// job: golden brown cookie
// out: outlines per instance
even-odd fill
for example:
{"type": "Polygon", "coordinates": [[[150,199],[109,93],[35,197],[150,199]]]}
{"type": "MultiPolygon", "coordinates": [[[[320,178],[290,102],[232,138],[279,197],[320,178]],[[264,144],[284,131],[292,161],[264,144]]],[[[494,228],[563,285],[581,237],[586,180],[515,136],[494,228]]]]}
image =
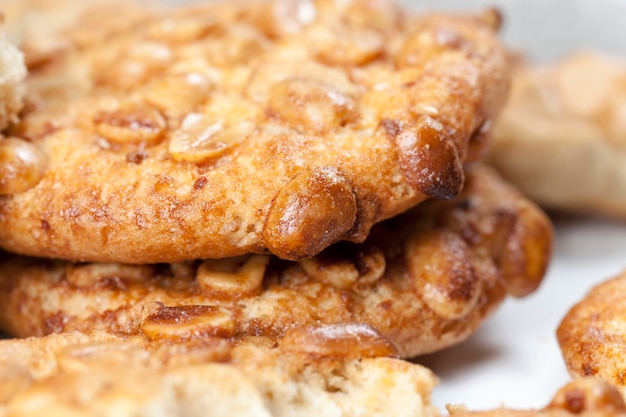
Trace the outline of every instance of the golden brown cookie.
{"type": "Polygon", "coordinates": [[[42,335],[55,332],[101,330],[130,334],[141,332],[155,339],[174,334],[183,338],[196,333],[227,336],[246,334],[280,337],[290,328],[320,323],[362,322],[371,325],[391,340],[404,358],[434,351],[466,339],[503,300],[506,294],[523,297],[537,288],[545,272],[551,251],[552,229],[547,217],[488,168],[477,167],[469,171],[465,189],[458,198],[448,201],[430,201],[404,214],[377,225],[364,244],[339,243],[311,259],[298,262],[285,261],[266,255],[250,255],[234,258],[174,264],[140,265],[81,263],[7,256],[0,266],[0,328],[19,336],[42,335]],[[162,321],[171,323],[166,335],[154,324],[162,321]]]}
{"type": "Polygon", "coordinates": [[[489,152],[489,162],[525,194],[545,207],[571,212],[580,212],[606,215],[626,219],[626,60],[622,57],[614,57],[588,52],[579,52],[551,65],[541,66],[522,65],[515,73],[511,96],[505,109],[495,125],[493,145],[489,152]]]}
{"type": "Polygon", "coordinates": [[[536,410],[518,410],[502,408],[486,411],[470,411],[462,406],[447,406],[451,417],[571,417],[575,416],[584,417],[626,417],[626,406],[617,389],[612,385],[597,378],[588,377],[586,378],[578,378],[559,389],[550,403],[542,409],[536,410]]]}
{"type": "Polygon", "coordinates": [[[436,381],[432,373],[421,366],[385,356],[394,350],[382,348],[389,343],[367,331],[346,336],[345,346],[337,347],[335,341],[316,337],[307,341],[305,346],[282,342],[277,345],[261,338],[233,341],[211,338],[203,338],[174,343],[166,341],[151,342],[139,336],[127,338],[96,332],[88,334],[67,333],[29,339],[0,341],[0,416],[172,416],[376,416],[380,415],[434,417],[439,414],[430,403],[430,393],[436,381]],[[370,338],[356,339],[366,333],[370,338]]]}
{"type": "Polygon", "coordinates": [[[596,286],[578,303],[569,311],[562,321],[557,331],[558,340],[569,372],[573,375],[596,376],[614,384],[620,389],[622,394],[626,399],[626,300],[624,296],[626,292],[626,270],[618,276],[596,286]]]}
{"type": "Polygon", "coordinates": [[[338,240],[363,241],[373,224],[397,214],[431,197],[450,198],[458,194],[464,183],[463,163],[477,158],[509,87],[505,56],[486,18],[438,15],[413,16],[384,1],[275,1],[206,3],[138,17],[117,16],[113,23],[86,17],[68,33],[66,49],[33,65],[28,82],[28,109],[11,133],[32,143],[47,157],[46,173],[33,188],[0,197],[0,246],[23,254],[86,261],[137,263],[171,262],[269,252],[287,260],[309,258],[338,240]]]}

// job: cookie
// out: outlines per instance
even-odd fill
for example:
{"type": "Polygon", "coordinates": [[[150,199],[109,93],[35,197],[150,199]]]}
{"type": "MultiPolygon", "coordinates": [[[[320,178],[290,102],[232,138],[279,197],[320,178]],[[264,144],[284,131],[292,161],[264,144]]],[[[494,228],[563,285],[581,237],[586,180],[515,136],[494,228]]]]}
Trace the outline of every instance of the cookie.
{"type": "Polygon", "coordinates": [[[33,67],[28,80],[28,109],[10,134],[34,144],[45,156],[45,175],[27,190],[0,196],[0,246],[27,255],[96,262],[153,263],[271,253],[288,261],[310,258],[336,241],[363,242],[373,224],[398,214],[430,198],[451,198],[458,194],[464,183],[463,163],[477,158],[485,148],[490,126],[508,91],[507,61],[487,17],[434,15],[414,16],[387,2],[277,1],[221,3],[210,2],[132,18],[129,26],[119,14],[112,23],[87,16],[67,34],[69,46],[33,67]]]}
{"type": "Polygon", "coordinates": [[[573,375],[596,376],[616,385],[620,390],[622,394],[626,399],[626,381],[623,376],[626,368],[626,303],[623,296],[626,290],[626,270],[618,276],[596,286],[579,302],[569,311],[560,324],[557,331],[558,341],[569,372],[573,375]]]}
{"type": "Polygon", "coordinates": [[[539,66],[523,65],[515,72],[511,96],[494,128],[494,140],[489,152],[489,162],[528,196],[545,207],[566,212],[596,214],[626,219],[626,59],[589,52],[579,52],[551,65],[539,66]]]}
{"type": "Polygon", "coordinates": [[[144,333],[155,339],[166,336],[153,324],[165,321],[172,324],[166,332],[184,337],[194,333],[227,336],[248,334],[279,338],[289,329],[318,323],[360,322],[369,324],[390,339],[404,358],[444,348],[467,338],[508,294],[519,297],[529,294],[539,286],[551,254],[552,228],[546,216],[488,168],[478,166],[469,171],[465,190],[455,200],[430,201],[406,213],[375,226],[369,238],[362,244],[342,243],[332,246],[314,258],[298,262],[286,261],[267,255],[249,255],[233,258],[173,264],[142,265],[79,263],[8,256],[0,264],[0,328],[17,336],[42,335],[55,332],[102,330],[124,334],[144,333]]]}
{"type": "Polygon", "coordinates": [[[587,377],[585,378],[578,378],[560,388],[547,406],[541,409],[535,409],[519,410],[503,408],[485,411],[470,411],[462,406],[448,406],[448,410],[451,417],[571,417],[575,416],[596,417],[621,417],[626,416],[626,406],[617,389],[612,385],[598,378],[587,377]]]}
{"type": "Polygon", "coordinates": [[[5,17],[5,29],[8,37],[23,53],[27,67],[32,70],[67,52],[76,46],[76,39],[88,39],[75,31],[78,27],[89,28],[89,39],[102,39],[107,36],[111,36],[120,30],[126,30],[150,15],[149,7],[158,7],[156,3],[145,0],[95,0],[88,2],[77,0],[2,0],[2,12],[5,17]]]}
{"type": "Polygon", "coordinates": [[[430,393],[436,381],[431,371],[418,365],[385,356],[392,352],[387,341],[365,328],[351,328],[340,346],[334,340],[321,338],[316,332],[305,347],[286,341],[277,345],[258,338],[235,341],[211,338],[190,340],[185,342],[152,342],[140,337],[126,338],[100,333],[82,334],[70,333],[50,335],[42,338],[0,341],[0,414],[8,416],[154,416],[175,415],[188,416],[374,416],[383,415],[434,417],[439,414],[430,403],[430,393]]]}
{"type": "Polygon", "coordinates": [[[22,53],[11,43],[7,39],[5,33],[1,30],[2,16],[0,12],[0,139],[1,137],[1,132],[6,129],[11,122],[17,121],[17,116],[23,105],[23,97],[25,93],[24,79],[26,78],[26,69],[22,53]]]}

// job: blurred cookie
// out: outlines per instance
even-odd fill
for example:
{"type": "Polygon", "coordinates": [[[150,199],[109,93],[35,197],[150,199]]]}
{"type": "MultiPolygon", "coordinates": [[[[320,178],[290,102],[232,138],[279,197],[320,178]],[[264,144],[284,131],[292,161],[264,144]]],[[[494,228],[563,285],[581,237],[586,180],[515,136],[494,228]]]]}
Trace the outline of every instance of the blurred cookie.
{"type": "Polygon", "coordinates": [[[338,349],[336,341],[322,338],[318,334],[303,347],[286,342],[275,345],[259,338],[239,341],[205,338],[173,343],[165,341],[151,342],[141,337],[124,338],[102,333],[81,334],[69,333],[30,339],[0,341],[0,414],[8,416],[150,416],[179,415],[188,417],[203,416],[374,416],[380,415],[434,417],[439,415],[430,403],[430,393],[436,381],[431,372],[421,366],[385,356],[394,350],[383,348],[388,342],[366,330],[343,336],[346,350],[338,349]]]}
{"type": "Polygon", "coordinates": [[[595,376],[615,384],[626,398],[626,326],[626,270],[618,276],[596,286],[578,303],[569,311],[562,321],[557,331],[557,336],[568,370],[572,375],[595,376]]]}
{"type": "Polygon", "coordinates": [[[511,96],[495,126],[493,145],[489,152],[489,162],[528,196],[545,207],[571,212],[582,212],[626,218],[626,59],[589,52],[580,52],[548,66],[521,65],[515,73],[511,96]]]}
{"type": "Polygon", "coordinates": [[[311,257],[338,240],[363,241],[373,224],[404,211],[431,197],[450,198],[458,194],[464,183],[463,163],[478,158],[485,146],[485,138],[509,88],[506,60],[487,18],[451,16],[413,16],[384,1],[271,1],[264,2],[208,3],[137,17],[130,25],[105,22],[85,16],[68,34],[69,47],[33,66],[28,82],[28,110],[10,134],[33,142],[47,159],[45,176],[29,189],[0,197],[0,247],[23,254],[86,261],[137,263],[172,262],[270,252],[282,258],[296,260],[311,257]]]}
{"type": "Polygon", "coordinates": [[[550,403],[542,409],[536,410],[517,410],[504,408],[486,411],[470,411],[462,406],[447,406],[451,417],[571,417],[575,416],[586,417],[626,417],[626,406],[617,389],[612,385],[598,378],[586,377],[588,378],[578,378],[559,389],[550,403]]]}
{"type": "Polygon", "coordinates": [[[1,138],[1,132],[6,129],[10,122],[17,122],[17,115],[22,108],[23,104],[23,98],[25,91],[24,81],[26,77],[26,69],[22,53],[12,44],[8,41],[5,34],[2,29],[2,15],[0,10],[0,140],[1,138]]]}
{"type": "Polygon", "coordinates": [[[18,46],[23,53],[28,68],[32,70],[79,45],[83,45],[90,40],[102,41],[106,36],[114,36],[118,31],[127,30],[133,25],[139,23],[151,15],[148,10],[157,8],[159,4],[165,2],[142,0],[92,0],[88,2],[77,0],[2,0],[1,8],[5,18],[5,27],[9,40],[18,46]],[[88,28],[88,35],[80,28],[88,28]]]}
{"type": "Polygon", "coordinates": [[[404,214],[377,225],[364,244],[343,243],[332,246],[312,259],[296,262],[285,261],[266,255],[250,255],[234,258],[177,264],[139,265],[80,263],[39,260],[8,255],[0,265],[0,328],[19,336],[44,335],[52,332],[102,330],[125,334],[144,333],[156,339],[173,334],[185,335],[195,333],[228,336],[246,334],[281,337],[288,329],[319,323],[364,322],[387,336],[405,358],[447,347],[468,337],[503,300],[506,294],[523,296],[535,290],[541,282],[551,253],[552,227],[545,215],[487,168],[477,167],[469,172],[465,189],[458,198],[448,201],[430,201],[404,214]],[[164,336],[154,324],[162,321],[172,323],[164,336]]]}

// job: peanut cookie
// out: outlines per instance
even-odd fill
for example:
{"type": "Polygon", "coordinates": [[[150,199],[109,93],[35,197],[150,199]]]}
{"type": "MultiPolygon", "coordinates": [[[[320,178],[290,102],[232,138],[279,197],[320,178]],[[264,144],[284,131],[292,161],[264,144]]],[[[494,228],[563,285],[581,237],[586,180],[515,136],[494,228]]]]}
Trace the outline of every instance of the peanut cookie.
{"type": "Polygon", "coordinates": [[[492,28],[493,16],[414,16],[385,1],[275,0],[260,2],[211,2],[137,16],[109,20],[85,17],[68,34],[64,51],[36,62],[28,79],[28,108],[11,134],[36,146],[45,156],[45,174],[26,190],[0,196],[0,247],[23,254],[81,261],[140,263],[168,262],[271,253],[284,259],[297,260],[311,257],[336,241],[363,242],[373,224],[402,212],[431,197],[450,198],[458,194],[464,183],[463,163],[477,158],[484,148],[489,129],[508,91],[507,61],[492,28]]]}
{"type": "Polygon", "coordinates": [[[515,72],[511,98],[494,127],[494,141],[489,153],[489,162],[525,194],[545,207],[570,212],[580,212],[607,215],[626,220],[626,59],[581,51],[553,64],[545,66],[523,65],[515,72]]]}
{"type": "Polygon", "coordinates": [[[626,301],[623,296],[626,292],[626,270],[618,276],[596,286],[578,303],[569,311],[562,321],[557,331],[557,336],[568,370],[572,375],[591,376],[596,376],[614,384],[620,389],[622,396],[626,397],[626,380],[624,376],[626,372],[626,301]]]}
{"type": "Polygon", "coordinates": [[[55,332],[101,330],[125,334],[144,333],[155,339],[174,334],[184,335],[195,333],[228,336],[247,334],[278,338],[289,329],[319,323],[364,322],[387,336],[405,358],[447,347],[468,337],[503,300],[506,294],[523,297],[537,288],[545,272],[551,251],[552,227],[545,215],[487,168],[477,166],[469,171],[465,190],[454,200],[427,202],[408,212],[376,225],[368,239],[363,244],[341,243],[332,246],[313,258],[298,262],[286,261],[267,255],[246,255],[241,257],[174,264],[138,265],[83,263],[25,258],[8,255],[0,264],[0,328],[19,336],[42,335],[55,332]],[[164,335],[157,322],[171,322],[164,335]]]}
{"type": "Polygon", "coordinates": [[[470,411],[462,406],[447,406],[451,417],[575,417],[626,417],[626,406],[617,389],[612,385],[598,378],[586,377],[588,378],[578,378],[559,389],[549,404],[541,410],[517,410],[503,408],[485,411],[470,411]]]}
{"type": "Polygon", "coordinates": [[[175,343],[166,341],[152,342],[140,336],[126,338],[100,333],[83,334],[69,333],[29,339],[0,341],[0,415],[5,416],[179,416],[381,416],[434,417],[439,414],[430,403],[430,393],[436,381],[431,372],[424,367],[387,356],[394,353],[388,342],[363,326],[353,326],[346,331],[334,328],[328,334],[343,334],[342,345],[333,339],[321,337],[324,332],[316,332],[302,346],[286,340],[277,344],[260,338],[235,341],[211,338],[194,339],[175,343]]]}

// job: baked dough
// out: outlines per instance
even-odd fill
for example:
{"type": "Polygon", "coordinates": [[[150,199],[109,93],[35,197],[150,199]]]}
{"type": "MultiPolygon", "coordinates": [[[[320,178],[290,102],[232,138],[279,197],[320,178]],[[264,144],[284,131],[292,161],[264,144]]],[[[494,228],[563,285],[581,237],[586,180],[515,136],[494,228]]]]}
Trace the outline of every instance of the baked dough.
{"type": "Polygon", "coordinates": [[[151,342],[141,337],[125,338],[102,333],[80,334],[74,333],[56,334],[40,338],[0,341],[0,415],[8,417],[29,416],[97,416],[126,417],[134,416],[157,417],[178,415],[186,417],[205,416],[336,416],[379,416],[436,417],[439,413],[430,403],[430,393],[436,381],[432,373],[421,366],[385,356],[391,352],[388,342],[379,338],[370,330],[356,331],[350,337],[345,335],[343,347],[318,335],[304,346],[286,342],[275,345],[259,338],[236,341],[209,338],[177,342],[151,342]]]}
{"type": "Polygon", "coordinates": [[[248,255],[236,258],[176,264],[140,265],[75,263],[8,256],[0,263],[0,328],[18,336],[44,335],[52,332],[101,330],[129,334],[152,332],[153,322],[166,319],[173,323],[170,330],[183,336],[189,333],[229,335],[246,334],[280,337],[290,328],[321,323],[361,322],[371,325],[391,340],[404,358],[445,348],[467,338],[503,300],[507,293],[519,297],[532,293],[540,284],[550,258],[553,228],[544,213],[505,183],[489,168],[478,166],[469,171],[465,189],[458,198],[447,201],[430,201],[404,214],[377,225],[364,244],[342,243],[331,247],[314,258],[298,262],[283,261],[268,255],[248,255]]]}
{"type": "Polygon", "coordinates": [[[161,12],[148,9],[141,15],[119,13],[110,21],[95,13],[79,19],[79,26],[68,30],[64,50],[33,66],[28,81],[28,110],[10,134],[33,143],[46,156],[45,175],[29,189],[0,196],[0,247],[23,254],[83,261],[136,263],[173,262],[270,252],[284,259],[297,260],[311,257],[338,240],[363,241],[373,224],[400,213],[431,197],[451,198],[460,192],[464,182],[463,163],[477,158],[483,150],[491,121],[497,114],[508,90],[508,71],[504,52],[486,18],[476,16],[412,15],[385,1],[275,1],[209,2],[161,12]]]}
{"type": "Polygon", "coordinates": [[[568,370],[572,375],[591,376],[596,376],[616,385],[620,390],[622,394],[626,399],[626,380],[624,376],[626,369],[626,301],[623,296],[626,292],[626,270],[616,277],[596,286],[579,302],[571,309],[563,319],[557,331],[557,336],[568,370]]]}

